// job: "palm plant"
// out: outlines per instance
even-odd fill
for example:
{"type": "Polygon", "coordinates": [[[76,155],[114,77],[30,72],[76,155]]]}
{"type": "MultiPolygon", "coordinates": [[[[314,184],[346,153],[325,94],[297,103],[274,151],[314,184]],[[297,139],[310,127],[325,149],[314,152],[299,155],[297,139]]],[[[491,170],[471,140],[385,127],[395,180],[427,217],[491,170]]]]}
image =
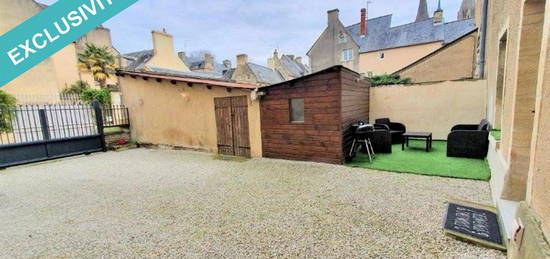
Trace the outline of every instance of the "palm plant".
{"type": "Polygon", "coordinates": [[[90,71],[93,76],[95,81],[98,82],[101,88],[106,88],[106,80],[111,77],[115,69],[116,69],[115,58],[111,53],[107,47],[99,47],[93,44],[86,43],[86,48],[83,53],[78,53],[78,64],[79,68],[85,71],[90,71]]]}

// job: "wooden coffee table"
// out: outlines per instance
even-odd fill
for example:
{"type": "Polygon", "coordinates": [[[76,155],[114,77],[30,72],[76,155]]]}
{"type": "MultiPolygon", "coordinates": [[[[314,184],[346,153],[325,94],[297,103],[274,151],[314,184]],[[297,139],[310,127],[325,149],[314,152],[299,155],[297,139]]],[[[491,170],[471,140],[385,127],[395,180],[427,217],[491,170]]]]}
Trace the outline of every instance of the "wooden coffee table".
{"type": "Polygon", "coordinates": [[[408,148],[409,146],[409,140],[412,139],[421,140],[425,140],[426,142],[426,152],[430,151],[432,147],[432,133],[430,132],[407,132],[403,134],[403,136],[404,140],[402,144],[402,150],[405,150],[405,144],[408,148]]]}

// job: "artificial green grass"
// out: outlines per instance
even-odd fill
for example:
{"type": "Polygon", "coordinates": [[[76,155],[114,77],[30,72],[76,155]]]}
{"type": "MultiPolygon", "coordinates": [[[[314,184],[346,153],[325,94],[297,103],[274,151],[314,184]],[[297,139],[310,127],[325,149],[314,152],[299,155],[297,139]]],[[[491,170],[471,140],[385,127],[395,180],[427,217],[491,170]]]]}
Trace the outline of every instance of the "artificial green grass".
{"type": "Polygon", "coordinates": [[[403,151],[400,144],[392,146],[392,154],[377,154],[372,163],[370,163],[367,154],[359,152],[352,162],[346,164],[347,166],[373,169],[394,172],[458,178],[481,180],[490,180],[490,170],[486,160],[462,158],[454,158],[446,156],[446,141],[434,141],[433,146],[430,152],[425,152],[425,141],[420,141],[410,140],[410,146],[403,151]]]}
{"type": "Polygon", "coordinates": [[[490,134],[496,139],[494,140],[500,141],[501,139],[501,130],[497,129],[493,129],[494,130],[491,130],[490,134]]]}

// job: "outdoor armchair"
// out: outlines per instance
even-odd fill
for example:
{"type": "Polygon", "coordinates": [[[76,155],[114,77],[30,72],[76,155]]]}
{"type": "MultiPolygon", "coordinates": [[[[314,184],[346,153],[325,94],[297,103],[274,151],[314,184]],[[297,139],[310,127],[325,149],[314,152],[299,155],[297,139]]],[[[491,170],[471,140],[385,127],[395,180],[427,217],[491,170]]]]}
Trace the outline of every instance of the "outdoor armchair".
{"type": "Polygon", "coordinates": [[[487,120],[482,120],[480,124],[472,125],[457,125],[452,128],[447,140],[447,157],[458,157],[471,158],[484,159],[487,155],[489,144],[488,136],[489,138],[490,125],[487,120]]]}
{"type": "Polygon", "coordinates": [[[392,144],[399,144],[403,143],[404,140],[403,135],[406,131],[406,127],[404,124],[396,122],[391,122],[389,118],[380,118],[382,119],[377,119],[375,120],[375,124],[380,124],[387,125],[389,129],[392,136],[392,144]]]}

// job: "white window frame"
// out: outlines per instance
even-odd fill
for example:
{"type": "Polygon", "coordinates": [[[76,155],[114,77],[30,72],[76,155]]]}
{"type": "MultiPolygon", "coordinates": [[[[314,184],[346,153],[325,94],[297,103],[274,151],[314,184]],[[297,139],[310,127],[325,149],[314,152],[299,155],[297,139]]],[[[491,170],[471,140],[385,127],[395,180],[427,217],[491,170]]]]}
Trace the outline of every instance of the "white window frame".
{"type": "Polygon", "coordinates": [[[347,48],[342,50],[342,56],[341,58],[343,62],[345,62],[352,61],[354,57],[353,53],[353,49],[351,48],[347,48]]]}

